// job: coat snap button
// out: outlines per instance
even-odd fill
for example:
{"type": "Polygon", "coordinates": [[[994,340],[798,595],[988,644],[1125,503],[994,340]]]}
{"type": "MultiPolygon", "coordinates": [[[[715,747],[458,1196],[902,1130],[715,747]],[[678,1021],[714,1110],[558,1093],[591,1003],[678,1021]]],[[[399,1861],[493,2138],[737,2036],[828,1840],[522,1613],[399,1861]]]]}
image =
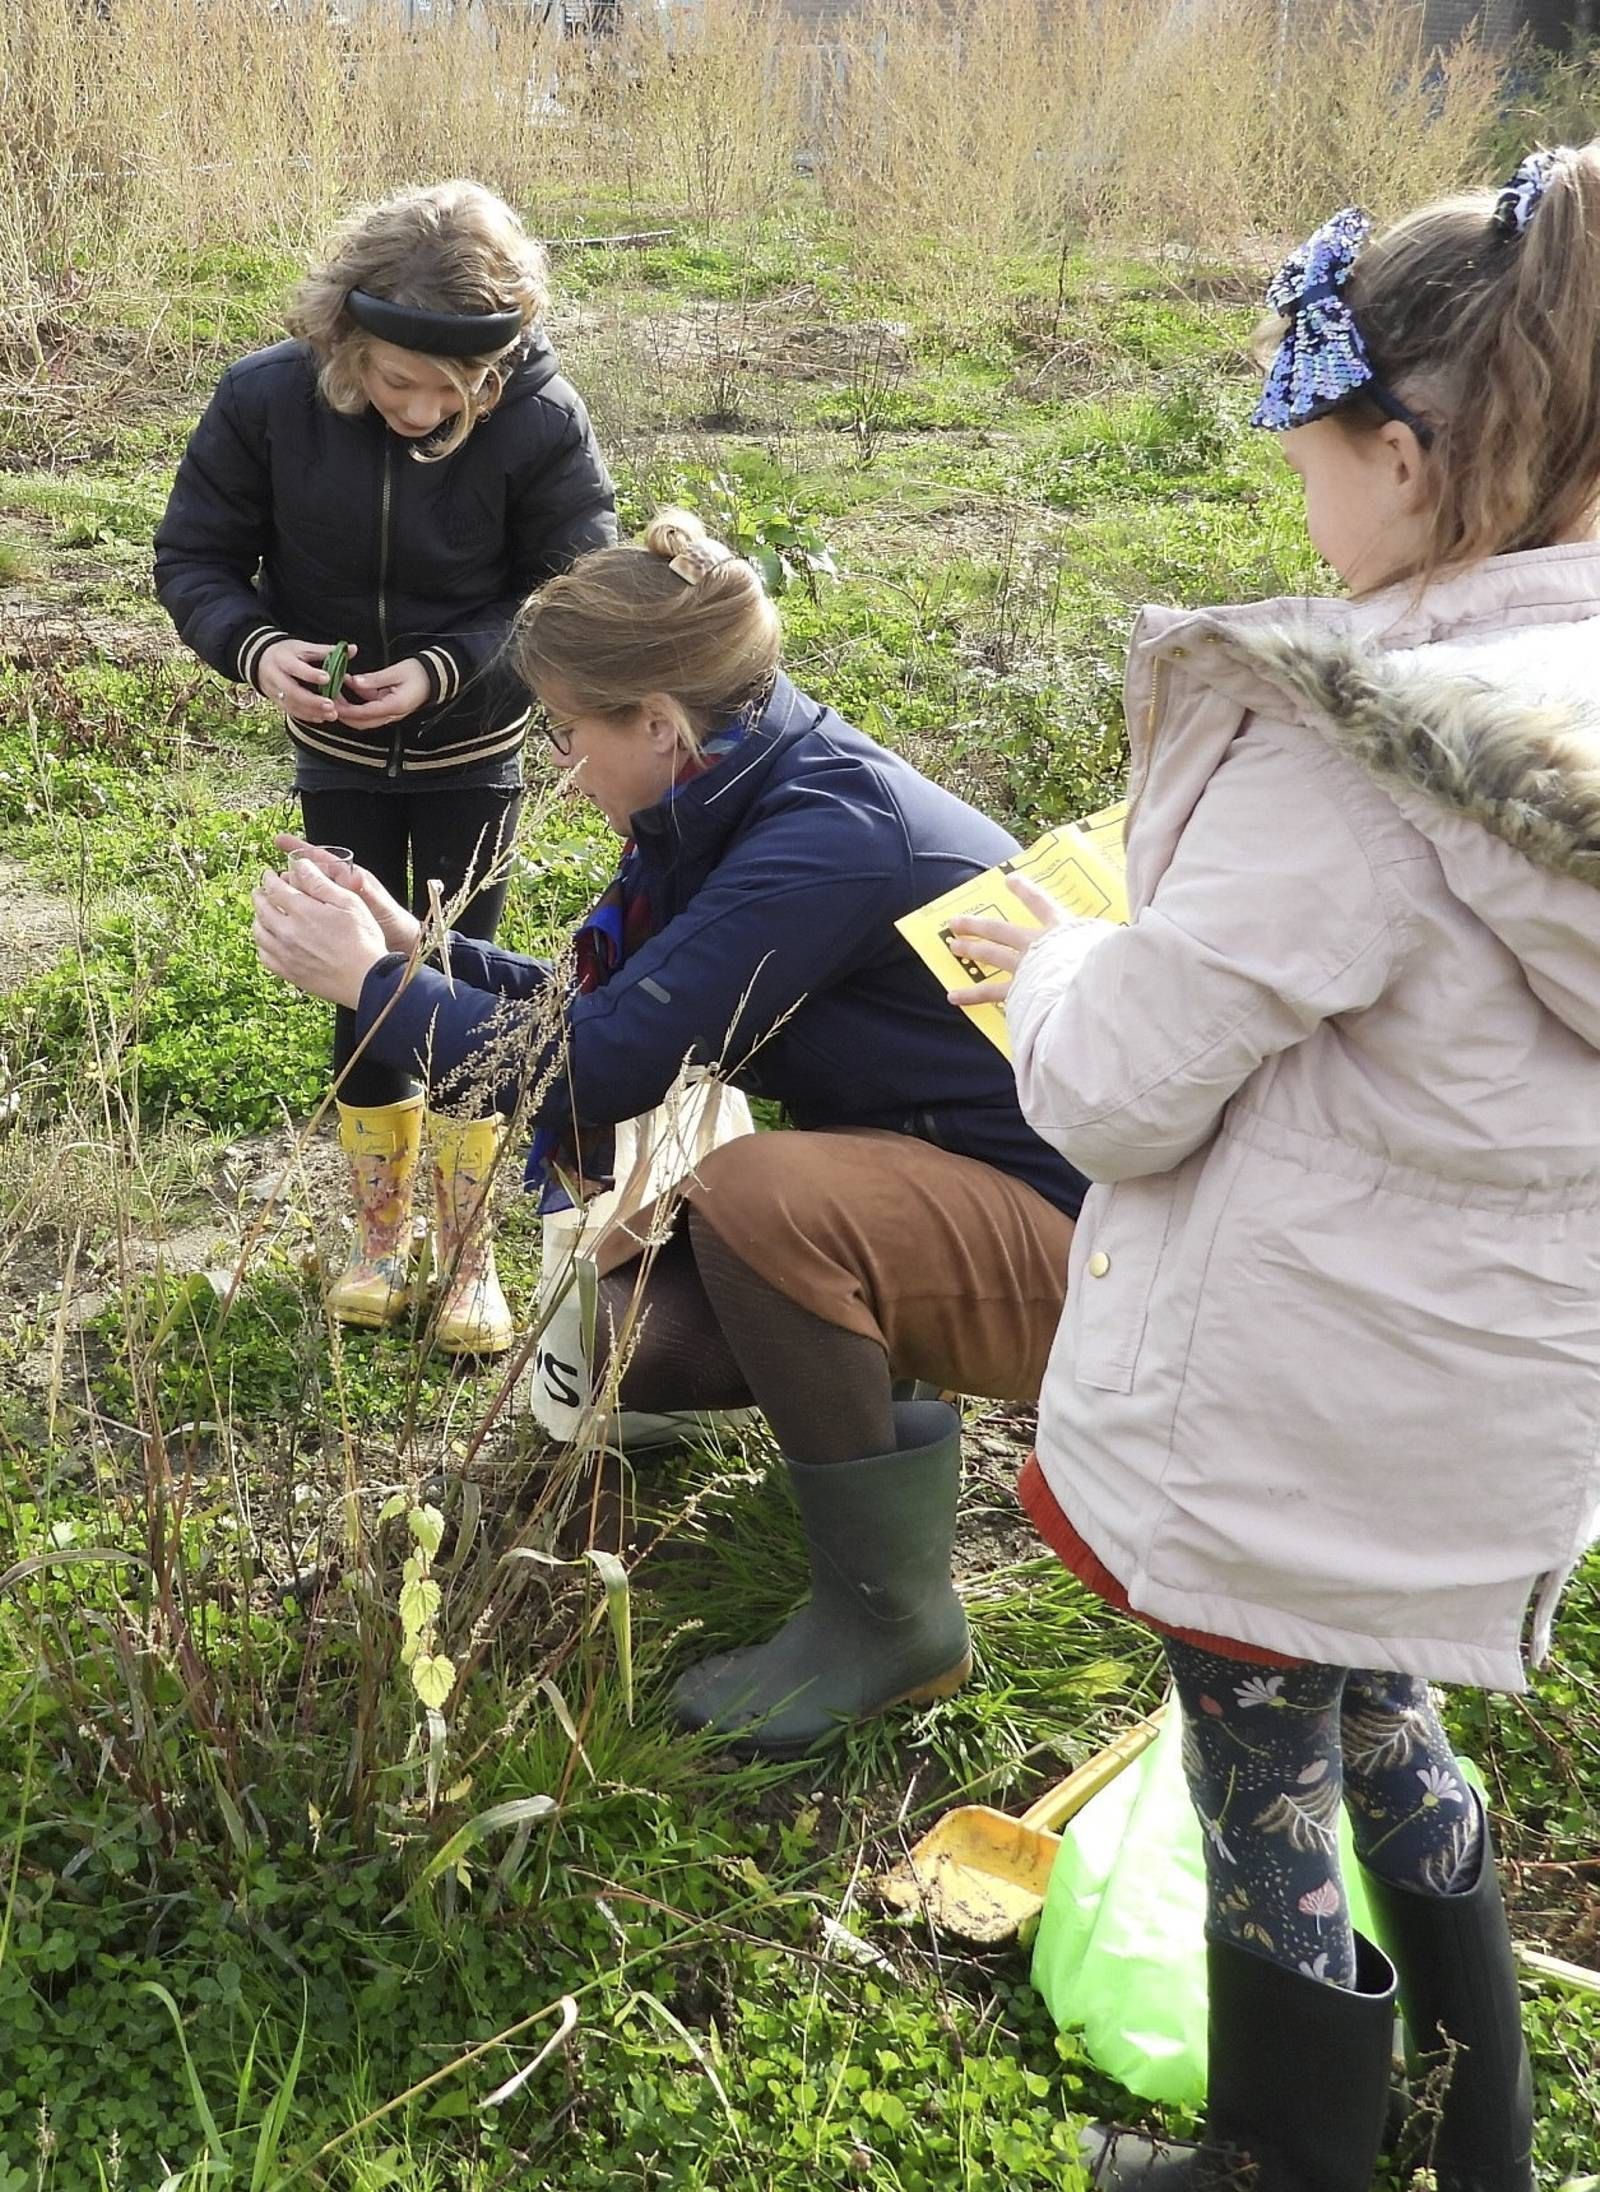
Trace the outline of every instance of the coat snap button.
{"type": "Polygon", "coordinates": [[[1089,1275],[1095,1278],[1100,1278],[1106,1275],[1111,1267],[1111,1259],[1106,1252],[1098,1250],[1089,1257],[1087,1268],[1089,1275]]]}

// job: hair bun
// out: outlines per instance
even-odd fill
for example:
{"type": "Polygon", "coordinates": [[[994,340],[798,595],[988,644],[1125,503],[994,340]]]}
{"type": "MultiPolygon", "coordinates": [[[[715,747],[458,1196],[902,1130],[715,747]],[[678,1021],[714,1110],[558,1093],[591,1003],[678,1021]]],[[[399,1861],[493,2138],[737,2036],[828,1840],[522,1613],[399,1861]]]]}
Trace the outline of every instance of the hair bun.
{"type": "Polygon", "coordinates": [[[702,520],[692,512],[678,507],[667,507],[656,512],[649,521],[644,536],[644,545],[653,555],[667,562],[701,549],[718,545],[713,543],[702,520]]]}

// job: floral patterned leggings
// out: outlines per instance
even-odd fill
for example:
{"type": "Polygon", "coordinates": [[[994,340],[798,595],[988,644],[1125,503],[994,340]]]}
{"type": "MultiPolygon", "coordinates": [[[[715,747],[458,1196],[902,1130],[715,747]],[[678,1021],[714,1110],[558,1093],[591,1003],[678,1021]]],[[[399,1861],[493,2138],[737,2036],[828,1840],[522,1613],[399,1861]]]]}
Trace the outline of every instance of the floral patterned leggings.
{"type": "Polygon", "coordinates": [[[1464,1779],[1424,1683],[1411,1676],[1306,1663],[1270,1671],[1163,1639],[1184,1712],[1184,1771],[1206,1838],[1209,1936],[1243,1945],[1286,1967],[1349,1989],[1355,1981],[1354,1936],[1340,1871],[1337,1831],[1341,1802],[1348,1808],[1362,1867],[1394,1883],[1441,1896],[1472,1885],[1483,1834],[1476,1799],[1464,1779]]]}

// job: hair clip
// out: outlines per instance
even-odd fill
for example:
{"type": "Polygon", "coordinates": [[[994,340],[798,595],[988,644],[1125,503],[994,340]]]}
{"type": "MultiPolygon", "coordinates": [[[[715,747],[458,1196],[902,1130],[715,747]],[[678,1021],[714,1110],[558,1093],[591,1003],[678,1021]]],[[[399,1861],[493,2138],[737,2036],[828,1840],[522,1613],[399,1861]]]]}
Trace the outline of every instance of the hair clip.
{"type": "Polygon", "coordinates": [[[694,585],[712,570],[727,562],[736,560],[735,552],[723,543],[708,539],[694,543],[669,561],[667,568],[690,585],[694,585]]]}
{"type": "Polygon", "coordinates": [[[1370,217],[1360,208],[1348,207],[1335,214],[1285,260],[1266,290],[1266,305],[1288,322],[1251,421],[1254,426],[1284,432],[1332,413],[1360,395],[1371,400],[1389,416],[1410,426],[1426,447],[1434,431],[1383,384],[1375,372],[1360,329],[1343,292],[1372,228],[1370,217]]]}
{"type": "Polygon", "coordinates": [[[1492,227],[1506,240],[1515,240],[1524,233],[1547,190],[1555,168],[1556,156],[1552,151],[1538,150],[1527,156],[1519,165],[1499,195],[1491,216],[1492,227]]]}

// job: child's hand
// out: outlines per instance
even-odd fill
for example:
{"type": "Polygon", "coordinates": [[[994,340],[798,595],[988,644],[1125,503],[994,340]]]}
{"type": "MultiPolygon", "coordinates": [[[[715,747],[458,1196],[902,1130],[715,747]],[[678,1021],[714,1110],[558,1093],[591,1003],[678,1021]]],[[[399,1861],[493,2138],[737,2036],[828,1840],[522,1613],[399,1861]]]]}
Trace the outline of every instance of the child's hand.
{"type": "Polygon", "coordinates": [[[964,946],[964,955],[997,969],[996,975],[988,981],[947,991],[948,1002],[962,1007],[1003,1002],[1026,953],[1044,933],[1061,926],[1071,917],[1060,904],[1024,877],[1007,877],[1007,887],[1034,919],[1030,924],[1011,923],[990,916],[958,916],[950,922],[950,934],[964,946]]]}
{"type": "Polygon", "coordinates": [[[290,639],[278,641],[264,650],[255,668],[255,683],[264,696],[281,707],[292,720],[306,724],[332,722],[341,711],[321,690],[326,678],[325,664],[339,642],[313,643],[290,639]]]}
{"type": "Polygon", "coordinates": [[[352,861],[346,861],[292,833],[280,833],[273,839],[278,849],[317,868],[328,880],[357,895],[376,919],[388,950],[411,954],[421,934],[421,922],[394,899],[375,875],[352,861]]]}
{"type": "Polygon", "coordinates": [[[384,669],[367,674],[347,676],[335,711],[341,721],[356,728],[375,729],[412,714],[426,703],[433,688],[421,660],[407,658],[384,669]]]}
{"type": "Polygon", "coordinates": [[[390,948],[376,918],[358,895],[332,882],[319,865],[299,858],[285,876],[268,870],[253,894],[254,940],[263,966],[307,994],[353,1009],[358,1005],[365,976],[390,948]]]}

